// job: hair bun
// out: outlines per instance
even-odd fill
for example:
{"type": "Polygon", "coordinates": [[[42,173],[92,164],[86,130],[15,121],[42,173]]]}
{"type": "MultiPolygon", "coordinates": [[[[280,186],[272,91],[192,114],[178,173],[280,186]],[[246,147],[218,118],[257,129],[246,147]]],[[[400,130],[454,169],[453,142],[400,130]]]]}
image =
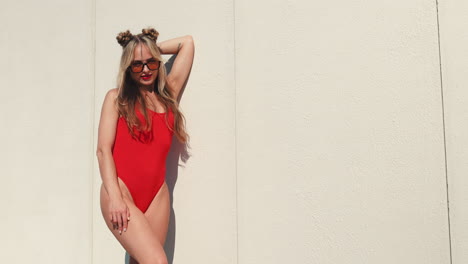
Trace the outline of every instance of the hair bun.
{"type": "Polygon", "coordinates": [[[119,44],[123,47],[125,47],[129,42],[129,41],[133,39],[133,35],[131,34],[129,30],[122,32],[120,32],[116,38],[119,44]]]}
{"type": "Polygon", "coordinates": [[[150,28],[142,29],[142,31],[143,35],[148,36],[148,37],[156,42],[157,39],[159,35],[159,32],[157,31],[153,28],[149,27],[150,28]]]}

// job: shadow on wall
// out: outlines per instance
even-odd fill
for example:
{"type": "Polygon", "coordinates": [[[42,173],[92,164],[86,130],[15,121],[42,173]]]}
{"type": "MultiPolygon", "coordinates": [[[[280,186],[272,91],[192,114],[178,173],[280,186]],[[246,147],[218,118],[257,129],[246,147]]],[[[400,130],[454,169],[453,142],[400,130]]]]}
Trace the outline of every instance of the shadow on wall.
{"type": "MultiPolygon", "coordinates": [[[[176,217],[175,212],[173,206],[173,195],[178,176],[178,170],[179,166],[184,167],[183,163],[186,164],[190,157],[190,153],[188,151],[189,145],[184,143],[180,143],[175,136],[172,139],[171,147],[166,161],[166,183],[168,187],[170,195],[170,217],[168,230],[165,243],[164,248],[167,258],[169,264],[173,263],[175,248],[176,222],[176,217]],[[179,165],[179,156],[182,164],[179,165]]],[[[172,68],[176,55],[173,55],[168,61],[165,65],[168,75],[172,68]]],[[[185,82],[180,93],[177,101],[180,103],[181,98],[185,90],[187,82],[185,82]]],[[[125,263],[130,264],[130,257],[127,251],[125,257],[125,263]]]]}
{"type": "Polygon", "coordinates": [[[166,253],[169,264],[173,263],[175,248],[176,221],[176,217],[175,212],[173,206],[173,196],[175,185],[177,181],[178,176],[179,156],[180,156],[183,162],[183,156],[186,155],[188,156],[187,148],[187,144],[182,144],[175,138],[173,138],[172,146],[166,164],[167,167],[166,182],[168,186],[170,194],[171,208],[169,226],[165,244],[164,248],[166,253]]]}
{"type": "MultiPolygon", "coordinates": [[[[167,158],[166,165],[166,181],[169,190],[171,203],[170,208],[171,208],[168,232],[166,237],[166,241],[164,247],[167,257],[169,264],[173,263],[175,248],[176,220],[175,212],[173,206],[173,196],[175,185],[177,181],[178,176],[179,160],[179,156],[182,164],[186,164],[190,157],[190,153],[188,152],[189,146],[188,144],[179,142],[176,137],[173,137],[172,142],[171,148],[167,158]]],[[[177,55],[175,55],[170,58],[166,64],[166,69],[168,74],[170,73],[175,59],[177,55]]],[[[190,76],[190,72],[189,75],[181,90],[177,99],[178,103],[180,103],[183,94],[188,80],[190,76]]]]}

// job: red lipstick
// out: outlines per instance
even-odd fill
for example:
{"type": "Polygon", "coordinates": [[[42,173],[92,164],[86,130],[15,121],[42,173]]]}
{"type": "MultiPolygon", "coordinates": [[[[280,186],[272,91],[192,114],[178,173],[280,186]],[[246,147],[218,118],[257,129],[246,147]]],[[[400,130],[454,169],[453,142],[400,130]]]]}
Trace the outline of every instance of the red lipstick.
{"type": "Polygon", "coordinates": [[[144,75],[146,76],[142,76],[140,77],[144,80],[149,80],[151,77],[151,75],[144,75]]]}

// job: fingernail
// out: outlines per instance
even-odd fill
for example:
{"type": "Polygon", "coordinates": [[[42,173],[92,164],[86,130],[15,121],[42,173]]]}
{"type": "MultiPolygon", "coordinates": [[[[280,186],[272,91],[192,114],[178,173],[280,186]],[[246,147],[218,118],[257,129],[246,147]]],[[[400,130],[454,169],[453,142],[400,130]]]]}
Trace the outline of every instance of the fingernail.
{"type": "Polygon", "coordinates": [[[126,232],[126,230],[128,229],[124,228],[124,232],[126,232]]]}
{"type": "Polygon", "coordinates": [[[119,230],[119,234],[123,233],[121,232],[123,231],[119,230]]]}

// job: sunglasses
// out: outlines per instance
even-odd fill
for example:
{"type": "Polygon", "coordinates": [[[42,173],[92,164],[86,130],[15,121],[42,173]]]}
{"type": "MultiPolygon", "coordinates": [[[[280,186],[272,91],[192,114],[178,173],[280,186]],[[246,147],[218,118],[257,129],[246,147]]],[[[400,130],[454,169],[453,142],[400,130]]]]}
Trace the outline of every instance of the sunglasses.
{"type": "Polygon", "coordinates": [[[158,70],[160,66],[160,61],[156,60],[150,60],[145,63],[144,63],[140,61],[136,61],[131,64],[129,68],[134,73],[139,73],[143,71],[145,65],[147,66],[149,70],[154,71],[154,70],[158,70]]]}

